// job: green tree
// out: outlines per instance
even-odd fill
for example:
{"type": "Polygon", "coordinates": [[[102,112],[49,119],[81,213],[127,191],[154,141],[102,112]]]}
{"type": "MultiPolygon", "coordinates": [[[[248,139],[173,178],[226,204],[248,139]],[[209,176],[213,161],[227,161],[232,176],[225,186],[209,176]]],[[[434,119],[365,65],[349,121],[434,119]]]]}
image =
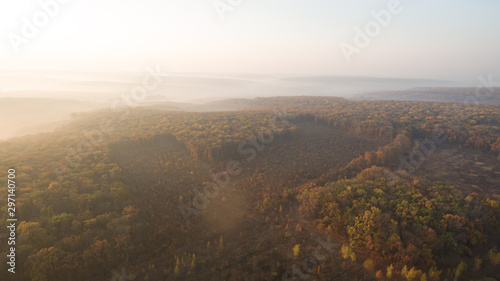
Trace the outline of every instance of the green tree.
{"type": "Polygon", "coordinates": [[[35,254],[29,257],[28,264],[29,264],[28,269],[31,280],[36,281],[42,281],[57,280],[62,277],[59,276],[60,272],[60,266],[62,258],[63,253],[61,250],[54,247],[44,248],[39,251],[35,254]]]}
{"type": "Polygon", "coordinates": [[[28,244],[32,245],[36,249],[40,249],[49,245],[52,244],[53,237],[49,235],[46,229],[40,226],[39,222],[31,222],[21,221],[16,231],[18,235],[21,246],[23,244],[28,244]]]}
{"type": "Polygon", "coordinates": [[[355,218],[355,223],[353,226],[349,226],[347,230],[348,230],[349,238],[351,247],[355,248],[358,247],[368,250],[373,250],[374,247],[373,236],[376,232],[376,228],[375,221],[377,216],[381,214],[380,208],[372,207],[369,211],[365,211],[364,214],[359,216],[355,218]]]}

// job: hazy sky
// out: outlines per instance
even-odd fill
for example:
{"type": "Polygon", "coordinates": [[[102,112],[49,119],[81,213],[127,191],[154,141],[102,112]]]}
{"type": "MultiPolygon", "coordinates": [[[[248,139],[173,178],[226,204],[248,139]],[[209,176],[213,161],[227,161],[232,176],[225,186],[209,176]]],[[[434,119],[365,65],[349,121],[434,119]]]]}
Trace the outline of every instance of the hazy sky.
{"type": "MultiPolygon", "coordinates": [[[[342,42],[354,45],[355,27],[363,29],[373,18],[370,12],[385,9],[390,1],[278,0],[244,0],[231,11],[226,12],[222,22],[215,9],[213,0],[69,0],[57,10],[44,27],[39,28],[32,38],[24,38],[16,54],[11,43],[14,37],[19,44],[26,24],[23,17],[32,22],[35,15],[43,22],[41,3],[51,1],[1,0],[0,5],[0,70],[31,70],[140,71],[148,64],[160,64],[162,69],[177,72],[247,73],[278,73],[423,78],[458,80],[474,80],[478,75],[500,74],[500,1],[496,0],[401,0],[402,12],[393,15],[390,23],[371,39],[371,43],[352,56],[349,64],[339,47],[342,42]]],[[[237,3],[237,0],[221,0],[222,3],[237,3]]]]}

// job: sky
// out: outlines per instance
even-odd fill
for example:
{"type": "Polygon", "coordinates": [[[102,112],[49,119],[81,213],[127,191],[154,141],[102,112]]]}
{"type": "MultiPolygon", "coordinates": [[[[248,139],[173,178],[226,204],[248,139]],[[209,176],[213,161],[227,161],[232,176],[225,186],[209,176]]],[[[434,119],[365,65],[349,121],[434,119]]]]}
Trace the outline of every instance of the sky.
{"type": "Polygon", "coordinates": [[[173,72],[326,75],[391,77],[472,81],[482,75],[500,75],[500,16],[500,1],[494,0],[467,1],[463,0],[340,1],[328,0],[197,0],[59,0],[1,0],[0,5],[0,71],[16,71],[35,70],[108,72],[125,71],[141,71],[145,65],[158,64],[166,71],[173,72]],[[366,30],[367,25],[373,27],[369,41],[367,47],[355,43],[356,30],[366,30]],[[373,14],[384,10],[392,17],[382,25],[375,22],[373,14]],[[357,51],[346,57],[342,45],[357,51]],[[391,10],[388,6],[399,2],[399,8],[391,10]],[[35,32],[26,26],[37,23],[35,32]],[[44,9],[42,3],[53,3],[44,9]]]}

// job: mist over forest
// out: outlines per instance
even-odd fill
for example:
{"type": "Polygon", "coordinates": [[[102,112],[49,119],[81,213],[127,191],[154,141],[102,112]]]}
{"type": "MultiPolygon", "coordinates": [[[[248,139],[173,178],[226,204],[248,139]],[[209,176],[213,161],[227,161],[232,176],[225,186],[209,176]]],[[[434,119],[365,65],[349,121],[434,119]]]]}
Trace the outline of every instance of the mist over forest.
{"type": "MultiPolygon", "coordinates": [[[[242,108],[228,106],[216,107],[214,102],[229,99],[252,99],[256,97],[289,96],[332,96],[349,98],[373,92],[400,90],[416,87],[446,87],[460,84],[452,81],[363,77],[317,76],[255,75],[243,75],[183,74],[171,75],[160,73],[158,77],[162,81],[155,89],[147,92],[147,96],[139,102],[128,101],[128,106],[148,106],[157,105],[164,109],[195,111],[233,110],[242,108]]],[[[1,139],[49,131],[69,121],[72,113],[88,111],[100,108],[110,108],[116,100],[121,100],[124,95],[130,95],[134,87],[141,84],[144,73],[115,73],[69,72],[65,73],[51,72],[18,72],[8,73],[2,72],[0,76],[0,124],[3,129],[0,135],[1,139]]]]}

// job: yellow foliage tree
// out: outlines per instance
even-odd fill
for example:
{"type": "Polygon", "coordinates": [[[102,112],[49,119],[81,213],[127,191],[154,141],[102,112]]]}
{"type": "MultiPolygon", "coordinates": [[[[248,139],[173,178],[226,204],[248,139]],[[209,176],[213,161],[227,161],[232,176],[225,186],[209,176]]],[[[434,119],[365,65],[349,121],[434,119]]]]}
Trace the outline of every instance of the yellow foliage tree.
{"type": "Polygon", "coordinates": [[[294,256],[297,256],[295,257],[299,256],[300,252],[300,245],[298,244],[296,244],[293,249],[293,252],[294,256]]]}

